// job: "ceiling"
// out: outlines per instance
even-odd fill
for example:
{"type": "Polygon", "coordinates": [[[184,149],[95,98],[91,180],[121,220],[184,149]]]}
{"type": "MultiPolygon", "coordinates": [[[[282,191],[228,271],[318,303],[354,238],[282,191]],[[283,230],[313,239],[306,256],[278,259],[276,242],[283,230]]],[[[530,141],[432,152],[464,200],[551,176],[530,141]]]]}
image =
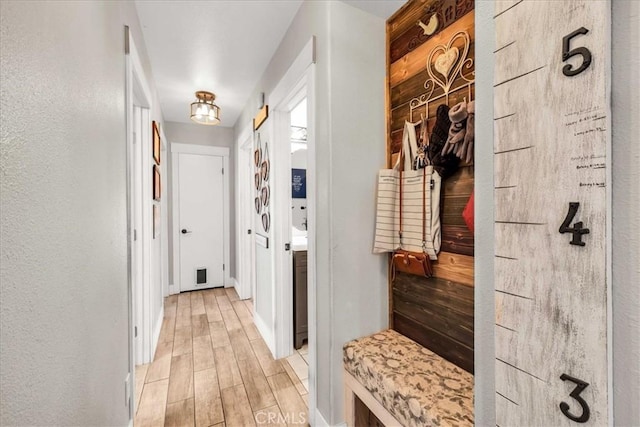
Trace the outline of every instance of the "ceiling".
{"type": "MultiPolygon", "coordinates": [[[[198,90],[206,90],[216,93],[216,103],[221,109],[221,127],[233,127],[248,99],[285,34],[303,0],[226,0],[204,1],[178,0],[169,1],[155,0],[136,0],[136,5],[151,65],[164,120],[192,123],[189,118],[189,104],[195,100],[194,93],[198,90]]],[[[344,2],[385,19],[402,6],[405,0],[345,0],[344,2]]]]}

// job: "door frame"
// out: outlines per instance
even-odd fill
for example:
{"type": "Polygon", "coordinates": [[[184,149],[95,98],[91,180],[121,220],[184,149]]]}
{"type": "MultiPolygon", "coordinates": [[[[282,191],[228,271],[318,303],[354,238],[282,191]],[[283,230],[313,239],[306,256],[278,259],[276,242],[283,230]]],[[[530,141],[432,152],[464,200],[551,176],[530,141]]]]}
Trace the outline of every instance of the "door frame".
{"type": "Polygon", "coordinates": [[[236,250],[236,265],[237,293],[241,299],[254,299],[254,307],[256,294],[255,289],[256,284],[255,267],[255,231],[253,207],[251,203],[253,192],[251,176],[253,172],[251,166],[253,147],[253,135],[251,127],[246,127],[240,134],[236,142],[236,213],[236,237],[237,241],[236,250]],[[247,230],[251,230],[251,233],[247,239],[247,230]]]}
{"type": "Polygon", "coordinates": [[[148,163],[143,161],[145,153],[149,154],[151,121],[152,99],[151,93],[133,37],[128,26],[125,26],[125,112],[126,134],[126,194],[127,216],[127,262],[129,341],[129,373],[126,386],[128,394],[127,402],[131,421],[135,412],[135,368],[137,359],[142,363],[150,362],[153,349],[153,337],[151,324],[150,301],[150,242],[145,230],[151,227],[150,199],[151,193],[149,186],[145,186],[144,171],[146,166],[150,169],[148,163]],[[142,127],[140,149],[141,156],[136,163],[134,133],[136,125],[134,121],[134,109],[137,105],[145,112],[142,127]],[[135,191],[136,179],[140,185],[142,201],[140,234],[134,241],[135,219],[135,191]],[[136,351],[136,321],[141,318],[140,332],[141,348],[136,351]],[[134,260],[133,255],[136,240],[142,245],[142,258],[134,260]],[[133,277],[134,261],[142,275],[141,283],[136,285],[133,277]]]}
{"type": "Polygon", "coordinates": [[[230,276],[230,207],[229,202],[230,198],[229,189],[229,147],[219,147],[190,144],[175,142],[171,142],[172,176],[172,196],[173,252],[173,264],[174,286],[180,293],[181,285],[180,246],[180,220],[179,203],[180,199],[179,180],[179,153],[198,155],[214,156],[223,157],[223,241],[223,260],[224,266],[223,283],[225,288],[233,286],[230,276]]]}
{"type": "Polygon", "coordinates": [[[271,94],[269,100],[273,107],[274,124],[273,165],[274,187],[272,192],[275,259],[274,311],[275,315],[274,337],[275,357],[280,358],[293,354],[293,297],[292,252],[285,250],[285,244],[291,244],[291,175],[290,112],[302,98],[307,98],[307,170],[308,272],[308,335],[309,357],[309,409],[310,419],[315,419],[317,397],[316,386],[317,363],[316,358],[317,315],[316,310],[316,193],[316,166],[315,115],[316,107],[315,36],[307,43],[271,94]]]}

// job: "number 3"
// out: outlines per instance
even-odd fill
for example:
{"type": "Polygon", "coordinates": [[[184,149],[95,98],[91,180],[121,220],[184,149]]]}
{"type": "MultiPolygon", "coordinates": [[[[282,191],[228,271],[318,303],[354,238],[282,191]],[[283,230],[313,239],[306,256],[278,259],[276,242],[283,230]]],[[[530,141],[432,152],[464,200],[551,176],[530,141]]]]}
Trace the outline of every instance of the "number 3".
{"type": "Polygon", "coordinates": [[[562,49],[562,61],[565,62],[570,58],[576,55],[581,55],[583,61],[581,65],[574,70],[571,64],[566,64],[562,69],[564,76],[574,76],[581,73],[590,66],[592,58],[591,52],[585,47],[578,47],[570,50],[571,39],[578,35],[587,34],[589,30],[583,27],[581,27],[563,38],[562,49]]]}
{"type": "Polygon", "coordinates": [[[586,382],[562,373],[560,379],[564,381],[568,380],[576,384],[576,386],[569,395],[578,402],[582,409],[582,414],[579,416],[575,416],[569,412],[569,405],[564,401],[559,404],[559,406],[563,414],[568,418],[578,423],[584,423],[588,421],[590,416],[590,409],[587,403],[580,395],[581,393],[589,384],[586,382]]]}

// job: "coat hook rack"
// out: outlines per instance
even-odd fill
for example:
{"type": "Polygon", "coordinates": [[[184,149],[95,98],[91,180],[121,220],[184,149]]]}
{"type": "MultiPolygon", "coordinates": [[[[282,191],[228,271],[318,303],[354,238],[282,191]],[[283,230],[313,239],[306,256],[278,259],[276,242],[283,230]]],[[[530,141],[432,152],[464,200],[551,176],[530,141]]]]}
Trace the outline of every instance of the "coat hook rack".
{"type": "Polygon", "coordinates": [[[429,77],[424,84],[424,88],[428,91],[410,101],[410,121],[413,122],[415,109],[425,107],[428,118],[429,104],[441,100],[448,105],[450,95],[456,92],[466,90],[465,100],[472,100],[472,90],[475,80],[474,71],[468,72],[473,69],[474,62],[472,58],[468,56],[471,42],[469,34],[465,31],[459,31],[451,38],[447,44],[441,44],[435,47],[428,56],[426,69],[429,77]],[[433,96],[436,87],[443,91],[439,95],[433,96]]]}

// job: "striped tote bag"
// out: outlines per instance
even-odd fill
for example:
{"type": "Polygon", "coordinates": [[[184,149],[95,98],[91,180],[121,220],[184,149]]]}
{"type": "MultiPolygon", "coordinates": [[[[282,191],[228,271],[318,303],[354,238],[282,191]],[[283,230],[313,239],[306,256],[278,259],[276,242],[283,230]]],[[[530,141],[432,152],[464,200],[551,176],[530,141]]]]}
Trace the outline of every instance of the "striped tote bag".
{"type": "Polygon", "coordinates": [[[431,260],[436,260],[441,244],[440,217],[440,198],[441,178],[430,164],[423,169],[413,170],[414,159],[417,153],[417,145],[415,127],[412,123],[405,121],[402,150],[393,169],[380,169],[378,176],[377,205],[375,238],[373,252],[377,253],[392,252],[399,249],[415,252],[425,252],[431,260]],[[402,174],[402,234],[400,234],[400,178],[402,174]],[[425,218],[423,222],[423,202],[425,218]],[[399,169],[403,168],[401,175],[399,169]]]}

